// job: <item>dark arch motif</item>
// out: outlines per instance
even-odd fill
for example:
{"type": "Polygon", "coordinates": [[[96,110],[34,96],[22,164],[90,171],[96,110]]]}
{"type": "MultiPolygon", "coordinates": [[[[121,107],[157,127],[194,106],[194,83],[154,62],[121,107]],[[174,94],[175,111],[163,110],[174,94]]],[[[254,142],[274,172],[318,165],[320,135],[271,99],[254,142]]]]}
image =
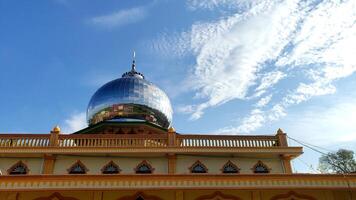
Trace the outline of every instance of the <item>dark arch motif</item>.
{"type": "Polygon", "coordinates": [[[83,163],[79,160],[77,160],[71,167],[67,169],[68,173],[71,174],[86,174],[87,172],[88,171],[89,171],[83,163]]]}
{"type": "Polygon", "coordinates": [[[153,173],[154,169],[146,160],[143,160],[142,162],[137,165],[134,169],[134,170],[136,173],[137,174],[149,174],[153,173]]]}
{"type": "Polygon", "coordinates": [[[250,169],[255,173],[270,173],[270,171],[271,169],[265,164],[260,160],[250,169]]]}
{"type": "Polygon", "coordinates": [[[208,168],[201,162],[198,159],[189,169],[191,173],[206,173],[208,172],[208,168]]]}
{"type": "Polygon", "coordinates": [[[313,197],[307,195],[299,194],[293,191],[291,191],[285,194],[280,194],[275,196],[270,199],[273,200],[283,200],[289,198],[293,199],[296,198],[297,198],[301,200],[318,200],[313,197]]]}
{"type": "Polygon", "coordinates": [[[78,200],[77,198],[69,197],[65,197],[60,194],[61,193],[56,192],[51,195],[47,197],[40,197],[33,200],[53,200],[55,199],[58,200],[56,199],[61,200],[78,200]]]}
{"type": "Polygon", "coordinates": [[[196,199],[197,200],[241,200],[240,198],[232,195],[228,195],[221,193],[223,192],[217,191],[212,194],[201,196],[196,199]]]}
{"type": "Polygon", "coordinates": [[[121,169],[119,167],[115,162],[111,161],[110,162],[103,166],[103,168],[101,170],[102,173],[105,174],[116,174],[120,173],[121,169]]]}
{"type": "Polygon", "coordinates": [[[29,170],[26,164],[21,161],[18,161],[18,162],[11,166],[7,171],[9,175],[21,175],[28,174],[29,170]]]}
{"type": "Polygon", "coordinates": [[[150,195],[146,195],[145,193],[141,192],[137,192],[136,194],[129,196],[125,196],[118,199],[116,200],[162,200],[162,199],[156,196],[150,195]]]}
{"type": "Polygon", "coordinates": [[[224,164],[221,170],[223,174],[224,173],[228,174],[235,173],[239,173],[240,169],[241,168],[236,167],[238,166],[236,165],[232,162],[229,160],[228,162],[224,164]]]}

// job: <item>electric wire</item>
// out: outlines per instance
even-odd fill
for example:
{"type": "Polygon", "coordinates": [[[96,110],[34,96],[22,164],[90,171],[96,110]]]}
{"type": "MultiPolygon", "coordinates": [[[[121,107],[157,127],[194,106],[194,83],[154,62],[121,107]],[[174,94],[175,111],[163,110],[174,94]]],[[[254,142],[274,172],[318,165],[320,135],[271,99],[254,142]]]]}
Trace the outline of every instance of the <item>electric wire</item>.
{"type": "Polygon", "coordinates": [[[312,144],[304,141],[298,140],[294,138],[292,138],[289,136],[286,137],[297,142],[298,141],[299,143],[303,143],[305,144],[313,147],[316,148],[323,150],[329,153],[330,152],[334,152],[334,150],[329,149],[315,145],[312,144]]]}
{"type": "MultiPolygon", "coordinates": [[[[346,174],[348,174],[347,170],[346,170],[341,166],[336,163],[330,162],[328,163],[332,165],[335,167],[340,169],[342,173],[341,173],[343,177],[346,181],[348,189],[348,192],[351,199],[353,199],[353,194],[351,190],[352,190],[350,183],[346,176],[346,174]]],[[[317,148],[327,150],[324,148],[322,148],[315,145],[310,145],[305,142],[301,142],[301,141],[295,139],[288,136],[286,137],[310,149],[323,155],[328,156],[329,154],[323,152],[316,149],[317,148]]],[[[327,149],[328,153],[329,153],[333,152],[328,150],[327,149]]],[[[305,164],[307,164],[306,162],[305,164]]],[[[312,167],[311,169],[313,169],[312,167]]]]}
{"type": "MultiPolygon", "coordinates": [[[[315,148],[321,148],[315,145],[309,146],[311,145],[307,144],[306,143],[299,140],[297,140],[288,136],[286,137],[308,148],[316,152],[326,156],[330,156],[329,155],[328,153],[332,153],[330,152],[326,153],[321,151],[315,148]]],[[[340,171],[341,169],[342,174],[348,174],[348,172],[344,167],[339,165],[339,164],[333,162],[329,162],[329,164],[339,169],[340,171]]]]}

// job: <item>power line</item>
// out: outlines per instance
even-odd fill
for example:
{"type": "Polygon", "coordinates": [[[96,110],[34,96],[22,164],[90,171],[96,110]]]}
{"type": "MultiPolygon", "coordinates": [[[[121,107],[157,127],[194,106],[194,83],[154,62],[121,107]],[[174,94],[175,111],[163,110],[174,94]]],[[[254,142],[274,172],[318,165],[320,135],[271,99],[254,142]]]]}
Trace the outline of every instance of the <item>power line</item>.
{"type": "MultiPolygon", "coordinates": [[[[298,141],[313,147],[316,148],[318,148],[327,152],[334,152],[334,150],[328,149],[320,146],[314,145],[310,143],[304,141],[298,140],[298,141]]],[[[288,138],[293,140],[296,141],[297,139],[292,138],[288,136],[287,135],[288,138]]]]}
{"type": "Polygon", "coordinates": [[[306,147],[310,149],[323,155],[328,155],[328,154],[321,151],[317,149],[315,148],[317,147],[313,147],[314,145],[311,146],[301,141],[295,139],[288,136],[287,136],[288,138],[306,147]]]}
{"type": "MultiPolygon", "coordinates": [[[[288,136],[286,137],[308,148],[323,155],[328,156],[330,155],[328,154],[323,152],[315,148],[321,148],[315,145],[311,145],[311,146],[307,144],[306,143],[295,139],[288,136]]],[[[348,171],[337,163],[331,162],[327,162],[331,165],[337,168],[343,172],[342,174],[348,173],[348,171]]]]}

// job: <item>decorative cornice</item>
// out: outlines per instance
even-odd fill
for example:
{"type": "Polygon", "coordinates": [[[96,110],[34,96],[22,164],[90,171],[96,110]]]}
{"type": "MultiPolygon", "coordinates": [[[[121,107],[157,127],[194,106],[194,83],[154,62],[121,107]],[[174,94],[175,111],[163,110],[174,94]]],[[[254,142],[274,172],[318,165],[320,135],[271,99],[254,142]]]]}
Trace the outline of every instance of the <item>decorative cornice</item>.
{"type": "Polygon", "coordinates": [[[6,154],[10,155],[23,154],[29,155],[30,154],[88,154],[94,153],[97,154],[103,154],[128,153],[126,154],[135,153],[170,153],[177,154],[181,153],[188,154],[197,154],[195,153],[204,154],[222,154],[226,153],[247,154],[261,154],[278,155],[282,154],[290,156],[295,157],[303,153],[302,151],[302,147],[257,147],[253,148],[247,147],[230,148],[226,147],[217,147],[213,148],[209,147],[124,147],[120,148],[114,147],[20,147],[12,148],[0,147],[0,154],[6,154]]]}
{"type": "Polygon", "coordinates": [[[119,175],[36,175],[0,176],[0,191],[27,191],[54,190],[58,191],[65,190],[119,190],[117,189],[132,190],[173,189],[260,189],[292,189],[321,189],[356,190],[356,175],[338,175],[294,174],[265,174],[261,175],[257,174],[245,175],[240,174],[218,175],[199,174],[179,175],[119,175]]]}

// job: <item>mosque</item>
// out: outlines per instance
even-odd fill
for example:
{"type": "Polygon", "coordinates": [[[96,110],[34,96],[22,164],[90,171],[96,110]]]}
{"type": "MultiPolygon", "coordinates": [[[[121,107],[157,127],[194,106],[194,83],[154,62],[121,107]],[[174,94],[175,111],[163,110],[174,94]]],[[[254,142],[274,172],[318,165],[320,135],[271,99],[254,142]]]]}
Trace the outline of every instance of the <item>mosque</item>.
{"type": "Polygon", "coordinates": [[[131,69],[119,78],[107,83],[97,90],[90,100],[87,111],[88,127],[70,134],[63,134],[58,126],[53,128],[48,134],[0,134],[0,200],[349,200],[356,199],[356,174],[305,174],[293,173],[290,161],[303,153],[302,147],[288,146],[286,134],[280,129],[270,135],[202,135],[181,133],[172,127],[172,109],[170,101],[164,91],[146,79],[142,73],[137,72],[134,60],[131,69]]]}

